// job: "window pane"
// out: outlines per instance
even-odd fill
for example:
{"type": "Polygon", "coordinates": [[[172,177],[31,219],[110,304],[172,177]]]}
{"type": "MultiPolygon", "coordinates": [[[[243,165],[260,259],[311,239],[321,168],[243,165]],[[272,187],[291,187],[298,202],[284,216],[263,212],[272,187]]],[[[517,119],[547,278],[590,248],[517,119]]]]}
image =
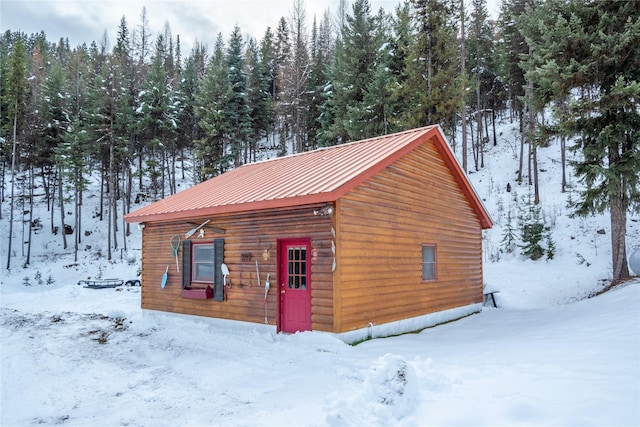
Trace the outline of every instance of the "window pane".
{"type": "Polygon", "coordinates": [[[195,269],[195,280],[200,281],[208,281],[213,282],[214,278],[214,268],[213,264],[208,264],[202,263],[200,264],[196,264],[195,269]]]}
{"type": "Polygon", "coordinates": [[[423,262],[435,262],[435,247],[433,246],[423,246],[422,248],[423,262]]]}
{"type": "Polygon", "coordinates": [[[434,280],[437,278],[436,273],[436,261],[435,246],[431,245],[423,245],[422,248],[422,280],[434,280]]]}
{"type": "Polygon", "coordinates": [[[210,244],[204,245],[194,245],[194,255],[193,260],[196,262],[213,262],[214,256],[214,245],[210,244]]]}
{"type": "Polygon", "coordinates": [[[215,277],[214,254],[214,244],[194,244],[192,252],[192,281],[199,282],[213,283],[215,277]]]}
{"type": "Polygon", "coordinates": [[[431,280],[435,279],[435,264],[429,264],[425,263],[423,266],[423,280],[431,280]]]}
{"type": "Polygon", "coordinates": [[[288,248],[288,276],[289,274],[288,283],[289,289],[306,289],[306,276],[307,272],[306,263],[306,248],[288,248]]]}

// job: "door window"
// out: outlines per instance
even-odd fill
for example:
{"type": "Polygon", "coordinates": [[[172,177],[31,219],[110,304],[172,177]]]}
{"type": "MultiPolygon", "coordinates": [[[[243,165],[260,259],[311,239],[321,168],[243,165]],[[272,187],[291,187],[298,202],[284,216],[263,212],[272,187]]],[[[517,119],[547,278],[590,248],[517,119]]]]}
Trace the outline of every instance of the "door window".
{"type": "Polygon", "coordinates": [[[307,277],[307,267],[306,262],[307,256],[305,247],[290,247],[288,250],[288,289],[306,289],[307,285],[306,281],[307,277]]]}

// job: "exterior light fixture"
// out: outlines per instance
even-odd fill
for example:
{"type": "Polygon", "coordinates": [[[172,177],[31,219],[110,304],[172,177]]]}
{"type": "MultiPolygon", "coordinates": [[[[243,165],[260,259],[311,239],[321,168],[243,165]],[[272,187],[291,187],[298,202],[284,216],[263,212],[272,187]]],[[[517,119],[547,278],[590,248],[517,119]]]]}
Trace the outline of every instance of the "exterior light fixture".
{"type": "Polygon", "coordinates": [[[333,205],[330,204],[318,209],[313,210],[314,215],[319,216],[330,216],[333,214],[334,210],[333,205]]]}

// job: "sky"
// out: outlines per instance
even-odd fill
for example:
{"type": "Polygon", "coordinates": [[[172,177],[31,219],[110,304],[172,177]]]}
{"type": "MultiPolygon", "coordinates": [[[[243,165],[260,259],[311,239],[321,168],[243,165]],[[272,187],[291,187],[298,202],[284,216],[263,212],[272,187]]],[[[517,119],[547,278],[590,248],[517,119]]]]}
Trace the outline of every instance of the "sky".
{"type": "MultiPolygon", "coordinates": [[[[153,0],[102,1],[92,0],[2,0],[0,4],[0,28],[3,33],[7,30],[20,31],[29,34],[44,30],[49,42],[58,41],[61,37],[68,38],[72,49],[86,41],[88,46],[93,40],[99,43],[106,30],[112,48],[121,18],[125,17],[131,32],[140,25],[142,8],[146,7],[149,25],[154,37],[163,30],[167,22],[170,26],[173,37],[180,35],[183,55],[189,51],[196,40],[212,47],[219,32],[227,40],[237,24],[244,35],[260,39],[268,26],[275,30],[281,17],[290,18],[294,0],[218,0],[198,1],[176,0],[169,1],[153,0]]],[[[309,30],[315,14],[319,22],[326,10],[330,9],[333,14],[338,8],[339,0],[305,0],[305,6],[309,30]]],[[[392,13],[401,0],[370,0],[373,14],[380,8],[392,13]]],[[[489,13],[497,14],[498,0],[488,0],[489,13]]]]}

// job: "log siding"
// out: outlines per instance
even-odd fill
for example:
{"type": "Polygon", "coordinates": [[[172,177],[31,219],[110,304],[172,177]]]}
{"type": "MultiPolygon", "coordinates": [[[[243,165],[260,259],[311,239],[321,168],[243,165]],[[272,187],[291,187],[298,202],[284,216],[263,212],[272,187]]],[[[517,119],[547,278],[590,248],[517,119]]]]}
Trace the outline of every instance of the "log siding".
{"type": "MultiPolygon", "coordinates": [[[[238,215],[224,215],[207,218],[195,218],[184,221],[156,222],[145,224],[142,251],[142,308],[147,309],[260,323],[264,323],[265,313],[263,301],[266,275],[270,275],[271,286],[267,300],[267,323],[276,325],[278,288],[277,249],[277,238],[310,238],[312,248],[317,248],[318,256],[311,266],[312,329],[330,332],[333,328],[333,308],[332,287],[331,216],[314,216],[313,211],[321,205],[311,205],[294,209],[283,209],[265,212],[245,213],[238,215]],[[216,238],[224,238],[224,262],[230,270],[225,291],[225,301],[201,300],[186,299],[181,296],[182,273],[176,271],[176,263],[170,244],[171,236],[178,235],[184,240],[184,233],[208,219],[212,219],[204,228],[205,238],[198,238],[197,233],[189,239],[196,241],[211,242],[216,238]],[[169,268],[168,280],[164,290],[160,285],[162,276],[168,264],[169,268]],[[259,287],[256,269],[256,259],[260,275],[259,287]],[[225,234],[216,234],[214,229],[223,229],[225,234]]],[[[182,266],[183,253],[181,248],[177,262],[182,266]]]]}
{"type": "MultiPolygon", "coordinates": [[[[281,325],[277,318],[280,298],[278,255],[279,242],[285,239],[310,239],[312,255],[310,274],[312,330],[342,333],[482,302],[482,229],[491,227],[491,219],[455,161],[438,129],[433,127],[430,141],[424,134],[410,144],[400,144],[401,139],[412,137],[410,132],[387,137],[399,147],[395,152],[377,139],[371,140],[379,150],[391,150],[385,156],[366,153],[370,162],[359,166],[360,156],[341,157],[341,173],[350,176],[354,167],[360,172],[351,180],[333,177],[332,182],[341,182],[325,194],[313,194],[311,199],[299,199],[294,187],[317,189],[326,184],[315,171],[286,184],[286,196],[273,196],[273,187],[263,191],[275,198],[266,198],[256,205],[244,192],[247,186],[232,187],[228,174],[222,181],[228,194],[216,194],[214,186],[199,186],[188,195],[166,199],[169,206],[157,205],[127,219],[145,221],[142,243],[142,309],[148,309],[258,323],[265,323],[264,287],[267,273],[271,284],[266,306],[266,322],[271,325],[281,325]],[[202,239],[197,232],[189,240],[213,243],[215,239],[223,239],[224,261],[230,271],[223,301],[190,299],[181,296],[183,265],[182,245],[178,257],[179,273],[170,243],[175,234],[185,241],[185,233],[207,221],[202,239]],[[436,249],[436,280],[422,280],[422,245],[433,245],[436,249]],[[212,191],[214,200],[245,200],[237,207],[202,204],[212,191]],[[328,204],[334,205],[332,214],[316,214],[328,204]],[[169,269],[167,285],[162,289],[160,281],[168,265],[169,269]],[[259,280],[256,271],[256,260],[260,274],[259,280]],[[184,206],[197,207],[194,212],[184,206]]],[[[259,187],[265,181],[247,173],[255,170],[269,172],[275,160],[248,167],[237,173],[240,182],[251,182],[259,187]]],[[[314,153],[313,162],[302,154],[295,157],[300,164],[317,167],[332,152],[314,153]]]]}
{"type": "Polygon", "coordinates": [[[337,214],[340,232],[338,238],[339,251],[335,282],[340,284],[339,311],[334,313],[336,330],[341,332],[412,317],[482,301],[481,227],[478,219],[443,160],[431,144],[426,143],[374,176],[341,198],[337,214]],[[422,282],[422,247],[423,243],[437,246],[437,280],[422,282]]]}

